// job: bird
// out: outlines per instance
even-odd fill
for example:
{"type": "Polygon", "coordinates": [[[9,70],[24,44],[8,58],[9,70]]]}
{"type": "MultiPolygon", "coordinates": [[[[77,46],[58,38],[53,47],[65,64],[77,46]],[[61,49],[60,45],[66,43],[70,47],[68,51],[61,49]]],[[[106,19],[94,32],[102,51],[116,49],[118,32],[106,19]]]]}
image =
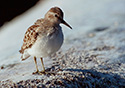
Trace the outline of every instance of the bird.
{"type": "Polygon", "coordinates": [[[21,57],[22,61],[23,61],[30,57],[30,56],[34,57],[34,60],[36,68],[36,72],[33,72],[33,74],[44,74],[46,73],[43,61],[43,58],[48,57],[57,52],[61,47],[63,43],[64,39],[63,33],[62,30],[62,26],[61,28],[60,24],[64,24],[65,25],[71,29],[73,28],[63,19],[63,14],[64,14],[62,10],[58,7],[53,7],[45,14],[44,18],[41,18],[36,21],[33,25],[29,27],[25,33],[23,41],[23,45],[22,45],[20,50],[18,51],[21,53],[21,57]],[[41,60],[42,67],[42,71],[39,71],[37,64],[37,58],[40,58],[41,60]]]}

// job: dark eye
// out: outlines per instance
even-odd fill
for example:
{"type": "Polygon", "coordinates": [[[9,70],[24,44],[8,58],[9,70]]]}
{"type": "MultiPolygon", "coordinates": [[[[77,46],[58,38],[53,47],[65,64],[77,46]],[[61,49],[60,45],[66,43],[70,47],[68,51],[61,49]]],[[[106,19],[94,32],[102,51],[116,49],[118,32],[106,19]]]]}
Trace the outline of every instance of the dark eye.
{"type": "Polygon", "coordinates": [[[57,17],[57,14],[55,14],[55,17],[57,17]]]}

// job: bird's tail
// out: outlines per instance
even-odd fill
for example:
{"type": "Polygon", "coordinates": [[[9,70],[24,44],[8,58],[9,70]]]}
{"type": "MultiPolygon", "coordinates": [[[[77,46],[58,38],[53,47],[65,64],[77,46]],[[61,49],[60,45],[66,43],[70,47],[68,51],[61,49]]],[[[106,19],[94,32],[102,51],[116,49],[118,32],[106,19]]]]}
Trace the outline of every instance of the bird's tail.
{"type": "Polygon", "coordinates": [[[29,55],[24,57],[22,54],[21,59],[23,61],[29,58],[31,56],[29,55]]]}
{"type": "Polygon", "coordinates": [[[26,52],[24,52],[21,57],[22,62],[23,61],[29,58],[31,56],[26,52]]]}

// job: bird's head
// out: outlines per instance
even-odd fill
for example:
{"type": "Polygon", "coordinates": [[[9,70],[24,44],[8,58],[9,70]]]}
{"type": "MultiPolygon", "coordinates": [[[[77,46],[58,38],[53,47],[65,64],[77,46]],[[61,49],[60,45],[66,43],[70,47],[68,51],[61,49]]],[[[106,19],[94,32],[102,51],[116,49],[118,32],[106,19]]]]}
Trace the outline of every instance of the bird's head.
{"type": "Polygon", "coordinates": [[[63,20],[63,14],[62,10],[58,7],[54,7],[50,9],[45,15],[45,19],[46,19],[53,23],[54,24],[60,24],[61,23],[67,26],[72,29],[72,28],[67,22],[63,20]]]}

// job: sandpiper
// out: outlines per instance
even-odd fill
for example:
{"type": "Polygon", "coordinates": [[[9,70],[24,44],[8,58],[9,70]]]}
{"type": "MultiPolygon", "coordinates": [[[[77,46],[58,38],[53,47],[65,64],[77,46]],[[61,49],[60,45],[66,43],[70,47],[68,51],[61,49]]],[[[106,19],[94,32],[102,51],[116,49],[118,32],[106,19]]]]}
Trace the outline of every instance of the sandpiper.
{"type": "Polygon", "coordinates": [[[35,63],[36,67],[36,72],[33,72],[33,74],[41,74],[45,73],[45,70],[43,60],[44,57],[47,57],[59,50],[62,45],[64,39],[63,36],[62,29],[60,25],[60,23],[61,23],[67,26],[72,29],[72,27],[67,23],[63,20],[63,14],[62,10],[58,7],[54,7],[52,8],[45,14],[44,18],[40,19],[37,20],[33,25],[28,28],[26,32],[23,40],[23,44],[21,48],[22,49],[18,51],[23,55],[21,56],[22,60],[25,60],[31,56],[35,57],[34,58],[35,63]],[[43,69],[42,71],[39,71],[37,64],[37,62],[36,58],[40,58],[41,60],[42,65],[43,69]]]}

